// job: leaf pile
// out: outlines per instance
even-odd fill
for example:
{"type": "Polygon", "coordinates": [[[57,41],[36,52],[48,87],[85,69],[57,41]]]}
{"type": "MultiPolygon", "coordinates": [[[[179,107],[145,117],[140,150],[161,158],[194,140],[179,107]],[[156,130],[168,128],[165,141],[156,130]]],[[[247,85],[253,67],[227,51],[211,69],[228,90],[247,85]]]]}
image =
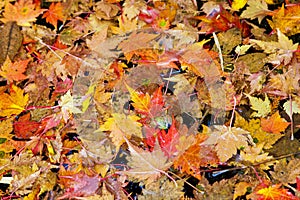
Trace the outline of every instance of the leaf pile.
{"type": "Polygon", "coordinates": [[[300,4],[290,1],[260,0],[207,1],[169,0],[164,1],[124,0],[79,1],[1,0],[0,5],[0,43],[0,177],[0,195],[2,199],[203,199],[300,199],[299,140],[300,114],[300,63],[299,44],[300,4]]]}

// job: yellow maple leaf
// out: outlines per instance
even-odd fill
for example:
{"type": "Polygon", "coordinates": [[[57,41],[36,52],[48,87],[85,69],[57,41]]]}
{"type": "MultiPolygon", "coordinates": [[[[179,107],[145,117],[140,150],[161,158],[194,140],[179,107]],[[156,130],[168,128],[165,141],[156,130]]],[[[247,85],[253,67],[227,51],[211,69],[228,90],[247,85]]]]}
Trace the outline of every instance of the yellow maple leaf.
{"type": "Polygon", "coordinates": [[[270,133],[263,131],[261,127],[261,123],[260,119],[251,119],[249,122],[247,121],[237,113],[235,115],[235,121],[234,125],[235,127],[239,127],[250,132],[250,134],[256,143],[256,145],[264,144],[263,148],[266,149],[270,149],[275,142],[283,136],[283,134],[276,134],[270,133]]]}
{"type": "Polygon", "coordinates": [[[12,63],[8,56],[7,58],[0,69],[0,76],[2,76],[8,80],[10,82],[23,80],[27,78],[28,77],[23,74],[25,72],[30,59],[20,61],[12,63]]]}
{"type": "Polygon", "coordinates": [[[71,114],[78,114],[83,112],[78,108],[75,105],[73,97],[71,94],[70,90],[68,90],[68,92],[64,95],[62,96],[60,101],[59,102],[59,106],[61,106],[61,109],[63,116],[64,121],[67,122],[67,121],[70,117],[71,114]]]}
{"type": "Polygon", "coordinates": [[[249,5],[246,10],[243,11],[241,15],[242,18],[248,18],[253,19],[257,18],[260,24],[262,20],[265,16],[266,16],[272,11],[268,10],[268,6],[266,2],[263,0],[248,0],[247,4],[249,5]]]}
{"type": "Polygon", "coordinates": [[[259,98],[253,97],[250,95],[246,94],[246,95],[249,99],[250,100],[251,108],[252,109],[258,112],[252,113],[251,117],[264,117],[268,115],[271,111],[271,108],[270,101],[267,95],[265,95],[265,99],[263,100],[259,98]]]}
{"type": "Polygon", "coordinates": [[[137,18],[131,19],[131,20],[127,17],[123,15],[118,17],[119,27],[112,26],[110,27],[113,33],[116,34],[122,35],[135,30],[137,29],[137,18]]]}
{"type": "Polygon", "coordinates": [[[231,6],[233,10],[237,11],[245,6],[247,2],[247,0],[235,0],[233,1],[231,6]]]}
{"type": "Polygon", "coordinates": [[[29,98],[28,94],[25,94],[24,96],[24,91],[20,88],[14,85],[13,84],[10,88],[9,94],[4,92],[0,94],[0,116],[4,117],[8,117],[12,115],[17,115],[24,111],[24,107],[27,105],[29,98]]]}
{"type": "Polygon", "coordinates": [[[287,189],[281,188],[281,184],[275,184],[277,185],[272,185],[266,188],[263,188],[257,191],[256,194],[258,194],[260,197],[258,199],[270,200],[277,199],[286,200],[290,199],[290,200],[294,199],[298,199],[290,193],[287,189]]]}
{"type": "Polygon", "coordinates": [[[132,88],[126,84],[125,84],[130,94],[131,100],[133,101],[132,106],[138,111],[144,113],[149,113],[150,99],[150,95],[148,93],[144,94],[142,93],[140,94],[132,88]]]}
{"type": "Polygon", "coordinates": [[[269,62],[273,64],[278,65],[282,63],[286,65],[290,62],[293,56],[293,54],[298,48],[298,43],[293,44],[293,41],[290,39],[285,35],[278,29],[277,28],[278,42],[272,41],[271,42],[258,40],[252,39],[250,39],[250,43],[252,43],[258,45],[265,53],[269,54],[268,59],[267,57],[268,61],[269,62]]]}
{"type": "Polygon", "coordinates": [[[0,122],[0,138],[3,138],[10,139],[14,136],[9,134],[13,131],[12,118],[9,119],[5,120],[4,120],[0,122]]]}
{"type": "Polygon", "coordinates": [[[30,0],[18,0],[14,5],[10,3],[7,3],[5,7],[3,15],[5,17],[0,19],[0,20],[5,23],[9,21],[16,21],[19,26],[31,26],[30,22],[32,22],[36,21],[36,17],[38,17],[43,11],[44,13],[44,9],[37,8],[35,4],[30,0]]]}
{"type": "MultiPolygon", "coordinates": [[[[262,143],[259,144],[254,146],[249,146],[244,149],[240,151],[240,157],[242,161],[253,163],[257,163],[269,160],[270,160],[274,157],[267,155],[270,153],[264,153],[263,148],[264,144],[262,143]]],[[[269,168],[269,165],[273,165],[273,163],[269,162],[271,163],[260,164],[259,166],[260,168],[265,170],[269,168]]]]}
{"type": "Polygon", "coordinates": [[[287,6],[287,7],[283,4],[281,5],[283,6],[273,14],[272,20],[267,19],[267,20],[273,30],[274,29],[279,28],[281,32],[287,35],[293,35],[299,33],[299,28],[300,18],[299,20],[300,12],[300,5],[298,4],[294,4],[291,6],[287,6]]]}
{"type": "Polygon", "coordinates": [[[130,139],[132,135],[133,135],[137,136],[141,138],[142,136],[142,132],[141,128],[142,124],[138,122],[136,122],[140,119],[139,117],[134,115],[132,116],[127,116],[124,114],[117,113],[113,113],[111,118],[108,119],[104,124],[100,126],[100,131],[111,131],[110,136],[117,149],[118,150],[121,145],[126,142],[124,138],[125,137],[129,139],[130,139]]]}

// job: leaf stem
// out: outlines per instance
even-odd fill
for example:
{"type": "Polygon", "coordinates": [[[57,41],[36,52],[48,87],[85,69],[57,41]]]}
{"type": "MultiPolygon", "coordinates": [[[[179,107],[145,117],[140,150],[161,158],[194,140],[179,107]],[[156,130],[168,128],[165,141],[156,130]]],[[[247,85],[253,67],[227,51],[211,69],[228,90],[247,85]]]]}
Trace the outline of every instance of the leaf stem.
{"type": "Polygon", "coordinates": [[[218,38],[216,34],[214,33],[216,32],[211,33],[213,34],[213,37],[217,48],[219,52],[220,63],[222,71],[224,71],[224,62],[222,54],[222,52],[218,38]]]}

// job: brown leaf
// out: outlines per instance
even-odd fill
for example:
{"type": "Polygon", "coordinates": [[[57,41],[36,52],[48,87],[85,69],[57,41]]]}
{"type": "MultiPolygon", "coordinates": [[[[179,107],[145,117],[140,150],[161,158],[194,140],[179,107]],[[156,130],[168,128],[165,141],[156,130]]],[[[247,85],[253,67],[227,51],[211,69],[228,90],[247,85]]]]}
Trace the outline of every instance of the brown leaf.
{"type": "Polygon", "coordinates": [[[123,51],[127,60],[130,60],[133,55],[130,54],[130,52],[141,49],[149,48],[150,46],[150,42],[159,36],[156,34],[152,34],[144,32],[140,32],[138,33],[135,31],[130,35],[128,39],[121,42],[118,47],[120,49],[123,51]]]}
{"type": "Polygon", "coordinates": [[[23,37],[19,27],[16,22],[8,21],[0,31],[0,65],[2,65],[8,56],[12,61],[18,51],[22,44],[23,37]]]}
{"type": "Polygon", "coordinates": [[[158,178],[159,178],[162,173],[172,165],[172,163],[168,161],[168,158],[161,149],[156,147],[153,152],[146,151],[137,147],[133,145],[126,139],[131,155],[128,159],[128,164],[131,168],[130,170],[122,172],[123,173],[129,175],[134,178],[138,180],[146,180],[146,182],[150,183],[154,181],[158,178]]]}

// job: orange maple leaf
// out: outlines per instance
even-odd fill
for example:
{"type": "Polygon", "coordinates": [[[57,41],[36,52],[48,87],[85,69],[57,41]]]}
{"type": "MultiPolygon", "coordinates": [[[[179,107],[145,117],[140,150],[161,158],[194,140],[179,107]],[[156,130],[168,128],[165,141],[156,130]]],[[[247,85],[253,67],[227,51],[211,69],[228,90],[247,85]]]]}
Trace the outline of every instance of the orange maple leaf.
{"type": "Polygon", "coordinates": [[[10,82],[23,80],[27,78],[28,77],[23,74],[25,72],[30,59],[20,61],[12,63],[8,56],[7,58],[0,70],[0,76],[4,77],[5,78],[10,82]]]}
{"type": "Polygon", "coordinates": [[[196,178],[201,179],[200,171],[200,167],[209,164],[214,164],[218,162],[219,161],[215,152],[214,152],[207,146],[200,146],[202,142],[203,142],[207,139],[207,135],[198,134],[196,137],[196,142],[192,145],[182,154],[174,161],[174,168],[179,168],[181,172],[186,173],[195,177],[196,178]]]}
{"type": "Polygon", "coordinates": [[[53,3],[51,4],[48,10],[44,13],[42,17],[47,19],[45,21],[51,24],[57,29],[57,24],[58,20],[63,21],[64,21],[64,17],[65,19],[63,12],[63,8],[60,2],[55,4],[53,3]]]}
{"type": "Polygon", "coordinates": [[[17,115],[24,111],[24,107],[26,106],[29,99],[29,98],[28,94],[24,95],[24,91],[20,88],[14,85],[13,84],[10,88],[9,94],[4,92],[0,94],[0,116],[4,117],[8,117],[12,115],[17,115]]]}
{"type": "Polygon", "coordinates": [[[267,119],[262,118],[261,120],[261,124],[262,130],[271,133],[280,134],[280,132],[282,132],[291,124],[285,120],[286,119],[280,117],[278,110],[277,112],[272,115],[272,116],[267,119]]]}
{"type": "Polygon", "coordinates": [[[28,26],[32,25],[29,23],[32,22],[36,21],[36,17],[37,17],[46,10],[42,9],[39,8],[29,0],[18,0],[13,6],[11,3],[7,3],[5,7],[3,15],[5,17],[0,19],[0,20],[5,23],[9,21],[16,21],[19,26],[28,26]]]}
{"type": "Polygon", "coordinates": [[[258,200],[273,200],[277,199],[284,200],[294,200],[299,199],[296,197],[286,189],[282,188],[280,188],[281,186],[281,184],[275,184],[277,185],[273,185],[266,188],[263,188],[257,191],[256,194],[260,195],[259,196],[258,200]]]}

